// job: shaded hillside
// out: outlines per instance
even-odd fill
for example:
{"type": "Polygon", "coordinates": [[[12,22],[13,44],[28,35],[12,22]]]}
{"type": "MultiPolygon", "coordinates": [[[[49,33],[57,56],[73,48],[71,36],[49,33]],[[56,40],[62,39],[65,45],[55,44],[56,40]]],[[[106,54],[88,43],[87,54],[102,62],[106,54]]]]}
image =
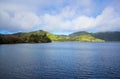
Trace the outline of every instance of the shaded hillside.
{"type": "Polygon", "coordinates": [[[41,30],[37,31],[25,33],[21,33],[23,32],[20,33],[17,33],[9,35],[0,35],[0,44],[4,44],[15,43],[44,43],[51,42],[51,41],[47,36],[46,32],[41,30]]]}
{"type": "Polygon", "coordinates": [[[12,35],[7,35],[5,36],[0,36],[0,44],[5,44],[18,43],[25,43],[25,42],[24,38],[12,35]]]}
{"type": "Polygon", "coordinates": [[[101,32],[97,33],[93,33],[92,35],[97,38],[102,39],[106,41],[120,41],[120,32],[101,32]]]}
{"type": "Polygon", "coordinates": [[[51,42],[51,39],[47,36],[47,32],[42,30],[37,30],[39,31],[35,31],[26,33],[17,33],[12,35],[18,36],[26,39],[24,40],[29,43],[29,42],[32,43],[42,43],[51,42]]]}
{"type": "Polygon", "coordinates": [[[78,36],[82,35],[91,34],[85,31],[81,31],[79,32],[75,32],[71,34],[68,35],[71,36],[78,36]]]}

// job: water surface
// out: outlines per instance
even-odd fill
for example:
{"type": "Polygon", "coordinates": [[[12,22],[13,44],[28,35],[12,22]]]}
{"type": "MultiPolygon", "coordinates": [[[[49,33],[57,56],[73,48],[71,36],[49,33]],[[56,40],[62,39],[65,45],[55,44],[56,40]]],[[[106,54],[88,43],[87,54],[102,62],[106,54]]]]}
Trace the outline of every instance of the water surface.
{"type": "Polygon", "coordinates": [[[106,43],[91,43],[71,42],[54,42],[53,43],[49,43],[29,44],[10,44],[0,45],[0,79],[89,79],[87,78],[92,79],[96,78],[101,79],[120,79],[120,44],[119,42],[111,43],[110,42],[106,43]]]}

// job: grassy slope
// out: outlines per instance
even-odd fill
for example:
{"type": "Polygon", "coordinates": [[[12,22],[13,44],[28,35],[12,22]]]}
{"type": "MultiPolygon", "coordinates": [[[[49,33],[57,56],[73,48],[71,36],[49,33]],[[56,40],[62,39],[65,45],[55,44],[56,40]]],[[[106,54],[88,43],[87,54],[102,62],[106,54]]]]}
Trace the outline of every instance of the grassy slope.
{"type": "Polygon", "coordinates": [[[71,39],[76,41],[87,42],[104,42],[104,40],[96,38],[89,34],[83,34],[85,35],[75,36],[71,36],[71,39]]]}
{"type": "Polygon", "coordinates": [[[49,33],[47,33],[47,36],[53,41],[74,41],[87,42],[104,42],[104,40],[96,38],[93,36],[89,34],[85,34],[72,36],[69,36],[65,35],[67,36],[56,35],[49,33]]]}

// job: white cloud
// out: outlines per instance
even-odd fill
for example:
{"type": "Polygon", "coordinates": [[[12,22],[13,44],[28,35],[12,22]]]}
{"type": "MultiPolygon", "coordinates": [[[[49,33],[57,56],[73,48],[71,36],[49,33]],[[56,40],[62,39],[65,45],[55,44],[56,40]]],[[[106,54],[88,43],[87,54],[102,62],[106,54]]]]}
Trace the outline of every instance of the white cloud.
{"type": "Polygon", "coordinates": [[[0,18],[1,16],[0,21],[0,25],[1,23],[0,29],[2,30],[15,31],[13,32],[23,30],[23,31],[27,31],[32,30],[35,26],[40,24],[40,20],[38,16],[34,13],[30,12],[15,12],[15,13],[11,15],[9,12],[5,11],[0,11],[0,18]]]}
{"type": "Polygon", "coordinates": [[[114,8],[110,7],[108,7],[104,9],[102,13],[95,18],[87,16],[78,16],[71,19],[69,19],[70,15],[69,17],[68,15],[66,19],[65,16],[66,15],[68,14],[69,15],[69,12],[65,12],[65,14],[64,16],[62,12],[61,13],[57,15],[53,15],[47,14],[42,17],[43,21],[41,22],[44,23],[45,26],[42,29],[53,31],[56,30],[54,31],[59,30],[57,31],[62,30],[76,31],[94,29],[96,31],[110,31],[120,29],[120,18],[118,13],[114,11],[114,8]]]}
{"type": "Polygon", "coordinates": [[[37,25],[39,25],[40,21],[39,17],[35,14],[31,12],[19,12],[21,13],[16,13],[14,17],[14,19],[13,17],[11,22],[13,22],[17,25],[26,30],[27,30],[31,29],[37,25]]]}
{"type": "Polygon", "coordinates": [[[75,26],[75,30],[78,30],[76,31],[81,30],[86,30],[90,28],[94,27],[95,23],[94,22],[94,18],[85,16],[80,16],[76,18],[73,20],[73,25],[75,26]]]}
{"type": "MultiPolygon", "coordinates": [[[[90,30],[92,29],[96,31],[109,31],[116,30],[120,29],[120,12],[118,6],[120,5],[114,5],[116,6],[111,5],[110,7],[105,7],[105,9],[98,15],[96,15],[92,14],[93,10],[95,10],[94,5],[94,0],[71,0],[67,1],[63,0],[18,0],[20,1],[12,0],[2,0],[0,3],[0,32],[1,30],[14,31],[12,32],[19,31],[29,31],[33,30],[36,26],[38,27],[39,25],[39,29],[41,29],[53,32],[56,31],[77,31],[90,30]],[[52,10],[50,8],[54,6],[56,8],[57,6],[57,10],[52,10]],[[41,12],[45,9],[43,8],[48,8],[46,12],[47,13],[41,12]],[[53,11],[53,13],[51,13],[52,11],[53,11]]],[[[115,3],[116,4],[117,0],[115,3]]]]}
{"type": "Polygon", "coordinates": [[[109,7],[108,7],[104,9],[101,15],[97,16],[95,23],[96,21],[96,31],[111,31],[112,29],[112,31],[120,29],[120,18],[119,13],[118,13],[113,9],[115,8],[109,7]],[[100,27],[100,28],[99,29],[99,27],[100,27]]]}

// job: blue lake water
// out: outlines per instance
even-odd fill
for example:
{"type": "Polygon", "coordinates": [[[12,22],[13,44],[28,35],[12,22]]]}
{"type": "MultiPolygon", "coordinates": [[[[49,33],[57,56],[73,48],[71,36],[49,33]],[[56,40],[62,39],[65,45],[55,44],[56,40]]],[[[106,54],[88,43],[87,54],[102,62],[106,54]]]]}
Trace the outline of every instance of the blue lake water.
{"type": "Polygon", "coordinates": [[[72,42],[54,42],[52,43],[48,43],[28,44],[10,44],[0,45],[0,79],[98,79],[120,79],[120,43],[118,42],[96,43],[92,43],[72,42]]]}

